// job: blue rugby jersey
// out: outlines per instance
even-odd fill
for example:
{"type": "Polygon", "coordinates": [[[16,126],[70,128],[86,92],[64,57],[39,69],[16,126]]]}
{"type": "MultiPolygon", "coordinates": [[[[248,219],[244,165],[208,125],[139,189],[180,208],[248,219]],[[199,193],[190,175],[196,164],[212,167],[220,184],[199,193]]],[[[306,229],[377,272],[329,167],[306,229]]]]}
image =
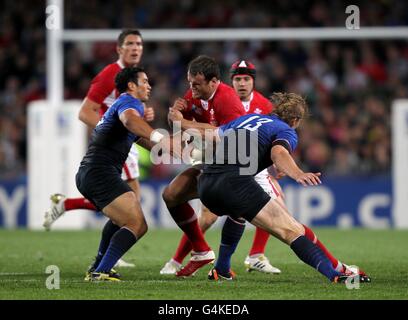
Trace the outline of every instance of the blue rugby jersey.
{"type": "Polygon", "coordinates": [[[251,160],[256,162],[257,169],[255,174],[272,165],[272,162],[270,153],[273,146],[279,144],[285,147],[290,152],[294,152],[298,142],[297,132],[285,122],[275,115],[269,115],[249,114],[240,117],[218,128],[221,141],[217,148],[215,158],[215,164],[207,164],[204,168],[204,172],[215,172],[235,170],[240,167],[248,167],[249,165],[238,161],[240,155],[248,156],[251,160]],[[245,140],[239,140],[239,131],[245,135],[245,140]],[[237,160],[237,164],[231,163],[234,156],[237,160]]]}
{"type": "Polygon", "coordinates": [[[130,150],[132,143],[138,139],[139,137],[128,131],[120,120],[119,117],[121,113],[129,109],[135,109],[143,118],[144,114],[144,108],[142,102],[127,93],[122,93],[105,113],[93,131],[87,152],[80,165],[92,164],[93,165],[112,165],[121,170],[130,150]]]}

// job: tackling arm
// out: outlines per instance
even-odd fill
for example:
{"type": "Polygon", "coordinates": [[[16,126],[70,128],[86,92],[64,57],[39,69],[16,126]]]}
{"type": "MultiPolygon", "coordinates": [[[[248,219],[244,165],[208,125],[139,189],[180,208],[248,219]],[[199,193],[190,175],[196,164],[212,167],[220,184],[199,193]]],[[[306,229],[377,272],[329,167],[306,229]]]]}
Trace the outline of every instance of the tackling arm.
{"type": "Polygon", "coordinates": [[[305,173],[299,168],[290,154],[287,149],[280,145],[274,145],[271,150],[271,158],[278,170],[280,170],[299,183],[305,186],[310,185],[317,185],[321,183],[319,177],[322,173],[305,173]]]}
{"type": "Polygon", "coordinates": [[[173,143],[173,138],[169,136],[165,136],[154,130],[140,115],[135,109],[127,109],[119,115],[119,118],[127,130],[128,130],[139,137],[138,143],[143,146],[151,150],[154,145],[159,144],[162,146],[163,150],[176,157],[181,158],[181,145],[173,143]]]}
{"type": "Polygon", "coordinates": [[[155,131],[151,127],[144,119],[140,117],[140,115],[136,110],[132,109],[127,109],[119,115],[119,118],[127,130],[140,137],[143,138],[150,140],[150,137],[153,131],[155,131]]]}
{"type": "Polygon", "coordinates": [[[207,123],[203,123],[194,121],[187,120],[183,118],[181,121],[181,124],[182,130],[194,129],[199,130],[202,135],[203,135],[205,130],[213,130],[218,128],[207,123]]]}
{"type": "Polygon", "coordinates": [[[178,120],[181,124],[181,128],[183,131],[188,130],[197,130],[202,137],[205,137],[206,133],[213,131],[214,132],[218,128],[210,124],[198,122],[185,119],[184,119],[183,115],[177,108],[173,107],[169,109],[168,120],[172,123],[178,120]]]}
{"type": "Polygon", "coordinates": [[[156,144],[151,141],[145,138],[141,138],[137,140],[136,143],[146,149],[150,151],[153,147],[156,144]]]}

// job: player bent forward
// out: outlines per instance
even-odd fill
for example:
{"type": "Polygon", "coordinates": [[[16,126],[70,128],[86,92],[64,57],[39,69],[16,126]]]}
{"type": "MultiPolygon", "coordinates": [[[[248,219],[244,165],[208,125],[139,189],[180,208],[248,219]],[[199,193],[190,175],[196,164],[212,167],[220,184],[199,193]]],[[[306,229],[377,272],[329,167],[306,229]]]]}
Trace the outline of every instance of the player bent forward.
{"type": "Polygon", "coordinates": [[[148,147],[153,146],[148,139],[155,143],[162,142],[164,151],[170,152],[171,137],[164,138],[161,134],[153,130],[143,119],[144,112],[143,103],[148,100],[151,90],[146,73],[140,68],[126,68],[119,72],[115,79],[115,83],[120,95],[114,103],[107,111],[94,129],[87,152],[80,165],[76,178],[76,184],[79,191],[110,219],[106,224],[113,224],[121,227],[111,237],[103,231],[98,253],[104,253],[91,268],[88,272],[85,281],[119,281],[119,275],[112,269],[115,264],[146,232],[148,228],[141,208],[139,199],[129,185],[121,179],[122,168],[133,142],[136,141],[148,147]]]}
{"type": "Polygon", "coordinates": [[[242,217],[254,225],[263,229],[290,246],[297,256],[303,261],[317,270],[333,282],[344,282],[348,279],[354,277],[363,282],[370,282],[370,278],[364,275],[352,275],[334,270],[330,261],[321,249],[306,237],[304,227],[288,212],[286,208],[271,198],[255,181],[254,175],[273,164],[281,171],[304,186],[314,186],[320,184],[320,173],[303,172],[296,164],[290,154],[295,148],[297,144],[297,135],[295,130],[299,125],[306,113],[307,105],[303,98],[295,94],[279,94],[284,102],[276,108],[275,114],[268,116],[251,114],[243,116],[229,123],[218,128],[216,132],[220,141],[216,149],[214,161],[210,164],[204,164],[203,172],[198,181],[198,192],[201,200],[212,212],[222,215],[234,214],[233,218],[242,217]],[[235,163],[234,159],[243,159],[239,154],[249,154],[255,147],[257,152],[251,153],[250,167],[240,163],[235,163]],[[257,170],[249,175],[246,171],[255,166],[257,170]],[[237,141],[245,135],[246,141],[237,141]],[[244,151],[239,148],[245,145],[244,151]]]}

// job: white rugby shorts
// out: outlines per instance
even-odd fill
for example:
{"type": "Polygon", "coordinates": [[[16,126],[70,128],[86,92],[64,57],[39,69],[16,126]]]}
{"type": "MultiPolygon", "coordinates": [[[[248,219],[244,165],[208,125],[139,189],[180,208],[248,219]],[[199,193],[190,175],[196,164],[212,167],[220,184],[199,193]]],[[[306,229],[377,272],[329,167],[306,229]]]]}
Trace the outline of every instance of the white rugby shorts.
{"type": "Polygon", "coordinates": [[[126,181],[128,180],[137,179],[140,175],[138,162],[139,158],[139,153],[137,147],[135,143],[133,143],[128,155],[128,156],[123,167],[121,176],[122,180],[126,181]]]}
{"type": "Polygon", "coordinates": [[[267,194],[273,199],[277,199],[280,195],[277,188],[275,186],[273,182],[273,180],[269,174],[267,169],[264,169],[264,170],[260,172],[254,177],[256,182],[260,185],[267,194]]]}

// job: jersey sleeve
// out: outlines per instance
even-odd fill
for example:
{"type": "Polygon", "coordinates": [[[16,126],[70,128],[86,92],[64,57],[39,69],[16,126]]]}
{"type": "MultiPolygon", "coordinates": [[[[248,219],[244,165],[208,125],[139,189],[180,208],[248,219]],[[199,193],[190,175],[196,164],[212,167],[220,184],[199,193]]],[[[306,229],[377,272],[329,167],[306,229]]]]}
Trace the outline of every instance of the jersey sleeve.
{"type": "Polygon", "coordinates": [[[266,108],[266,112],[269,113],[271,113],[273,111],[274,107],[274,106],[271,101],[270,102],[267,98],[265,104],[266,108]]]}
{"type": "Polygon", "coordinates": [[[119,106],[117,111],[119,115],[125,111],[129,109],[131,109],[136,110],[139,114],[140,118],[144,116],[144,107],[140,100],[132,100],[124,103],[119,106]]]}
{"type": "Polygon", "coordinates": [[[281,131],[277,134],[275,139],[272,144],[273,145],[281,145],[285,147],[291,153],[296,149],[298,141],[298,138],[296,133],[294,129],[290,128],[287,129],[282,131],[281,131]]]}
{"type": "Polygon", "coordinates": [[[115,90],[115,86],[114,79],[117,71],[113,68],[108,66],[104,69],[92,80],[91,85],[89,89],[87,94],[87,98],[99,104],[102,104],[106,97],[107,97],[115,90]]]}
{"type": "Polygon", "coordinates": [[[261,108],[262,112],[262,114],[269,114],[273,111],[274,107],[271,101],[260,93],[256,91],[254,92],[256,99],[255,103],[261,108]]]}
{"type": "Polygon", "coordinates": [[[220,96],[217,100],[216,105],[214,105],[216,113],[216,119],[220,126],[221,125],[228,123],[236,119],[241,116],[246,114],[245,110],[240,100],[237,95],[233,94],[231,95],[224,95],[220,96]]]}

